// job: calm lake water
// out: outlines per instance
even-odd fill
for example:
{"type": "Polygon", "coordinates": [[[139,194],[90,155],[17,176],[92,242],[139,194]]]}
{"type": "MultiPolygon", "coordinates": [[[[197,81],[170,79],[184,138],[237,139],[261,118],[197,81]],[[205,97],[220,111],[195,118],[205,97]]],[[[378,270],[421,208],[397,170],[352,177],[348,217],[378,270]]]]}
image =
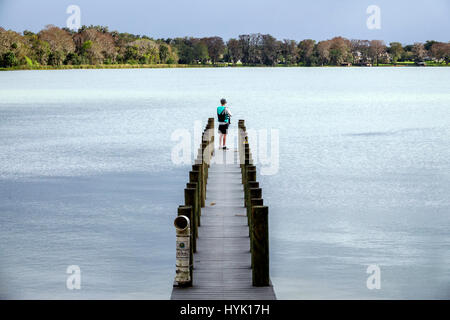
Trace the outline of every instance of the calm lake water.
{"type": "Polygon", "coordinates": [[[173,220],[177,206],[183,202],[183,189],[188,178],[189,165],[176,166],[171,162],[172,134],[176,129],[185,128],[193,132],[195,120],[203,121],[214,115],[219,99],[226,96],[236,125],[238,119],[246,119],[248,129],[279,129],[280,165],[277,175],[258,176],[270,212],[271,274],[277,296],[284,299],[357,299],[450,298],[450,68],[220,68],[214,69],[85,70],[0,72],[0,298],[106,298],[167,299],[170,295],[175,265],[173,220]],[[82,278],[81,290],[66,290],[66,267],[79,264],[82,278]],[[368,290],[366,268],[374,263],[381,269],[381,290],[368,290]]]}

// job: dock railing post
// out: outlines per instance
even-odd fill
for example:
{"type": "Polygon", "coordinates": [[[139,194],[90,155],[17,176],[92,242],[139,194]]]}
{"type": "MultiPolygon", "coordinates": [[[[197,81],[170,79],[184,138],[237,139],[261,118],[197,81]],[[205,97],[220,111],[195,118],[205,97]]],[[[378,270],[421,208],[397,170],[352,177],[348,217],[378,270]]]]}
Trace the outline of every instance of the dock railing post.
{"type": "MultiPolygon", "coordinates": [[[[256,181],[256,166],[250,165],[248,165],[246,169],[246,177],[244,185],[244,204],[247,208],[248,206],[248,202],[250,198],[248,194],[248,191],[250,184],[251,183],[256,181]]],[[[252,186],[254,187],[254,183],[252,186]]]]}
{"type": "Polygon", "coordinates": [[[200,164],[201,168],[202,190],[203,197],[202,198],[202,207],[204,207],[204,205],[206,197],[206,186],[207,176],[206,174],[207,170],[207,166],[203,159],[203,150],[201,146],[198,150],[198,154],[197,158],[196,163],[200,164]]]}
{"type": "MultiPolygon", "coordinates": [[[[189,266],[190,264],[190,271],[189,269],[190,275],[190,282],[189,286],[192,286],[193,279],[193,275],[194,261],[193,256],[194,252],[193,248],[193,241],[194,241],[192,232],[192,228],[191,228],[189,233],[190,237],[190,261],[189,266]]],[[[190,221],[193,221],[193,210],[191,206],[179,206],[178,209],[178,216],[184,216],[188,217],[190,221]]]]}
{"type": "MultiPolygon", "coordinates": [[[[256,206],[263,206],[264,204],[263,199],[261,198],[253,198],[249,201],[251,201],[251,205],[250,207],[252,208],[256,206]]],[[[253,235],[252,233],[253,223],[251,218],[251,214],[250,214],[249,219],[249,228],[250,244],[252,244],[253,235]]],[[[253,269],[253,259],[251,259],[251,266],[253,269]]],[[[250,247],[250,252],[252,249],[252,247],[250,247]]],[[[250,212],[251,212],[252,209],[250,209],[250,212]]]]}
{"type": "MultiPolygon", "coordinates": [[[[246,192],[245,197],[245,205],[247,212],[248,223],[249,229],[249,236],[251,236],[251,209],[252,205],[251,200],[252,200],[249,189],[259,188],[259,182],[255,181],[249,181],[247,184],[245,192],[246,192]]],[[[250,174],[254,173],[252,172],[254,171],[249,171],[250,174]]],[[[256,177],[256,175],[253,176],[256,177]]]]}
{"type": "Polygon", "coordinates": [[[215,142],[214,135],[214,118],[208,118],[208,128],[209,142],[212,146],[211,151],[211,155],[215,154],[214,153],[215,148],[214,146],[215,142]]]}
{"type": "Polygon", "coordinates": [[[268,206],[252,206],[252,232],[251,243],[252,251],[251,249],[252,269],[252,278],[253,286],[270,286],[269,265],[269,242],[268,219],[268,206]]]}
{"type": "MultiPolygon", "coordinates": [[[[239,120],[238,127],[238,153],[242,177],[242,181],[244,192],[244,206],[246,207],[250,241],[252,276],[252,286],[270,286],[269,263],[269,244],[268,207],[264,205],[261,188],[256,179],[256,167],[253,162],[244,120],[239,120]]],[[[182,241],[186,241],[186,231],[183,226],[175,224],[177,231],[183,232],[182,237],[177,243],[177,277],[179,286],[192,286],[194,262],[193,255],[197,250],[198,229],[201,223],[201,215],[202,207],[205,207],[208,174],[212,156],[214,155],[214,118],[209,118],[202,136],[202,140],[195,161],[189,174],[189,181],[186,186],[184,194],[185,198],[185,205],[178,207],[178,214],[187,220],[189,225],[188,239],[189,247],[189,261],[186,261],[186,248],[181,248],[182,241]]]]}
{"type": "Polygon", "coordinates": [[[200,225],[199,207],[198,198],[198,184],[194,182],[189,182],[186,184],[186,188],[191,188],[195,189],[194,198],[194,206],[193,204],[194,210],[194,215],[196,220],[196,224],[198,228],[200,225]]]}
{"type": "MultiPolygon", "coordinates": [[[[251,200],[254,199],[258,199],[262,198],[262,189],[260,188],[249,188],[248,191],[248,196],[249,194],[247,205],[247,215],[249,218],[249,230],[251,230],[253,223],[252,211],[252,207],[251,200]]],[[[250,237],[252,237],[252,233],[250,231],[250,237]]]]}
{"type": "Polygon", "coordinates": [[[250,149],[244,120],[239,120],[238,125],[239,129],[238,136],[238,148],[242,178],[242,182],[244,189],[244,204],[247,210],[247,214],[249,229],[251,257],[252,273],[252,281],[254,286],[270,286],[269,265],[269,244],[268,221],[268,207],[263,205],[262,190],[256,180],[256,166],[253,165],[252,155],[250,149]]]}
{"type": "Polygon", "coordinates": [[[202,166],[202,165],[197,163],[198,161],[196,160],[196,165],[195,163],[192,167],[192,171],[197,172],[198,172],[199,193],[199,203],[200,207],[204,207],[205,205],[204,183],[203,177],[202,166]]]}
{"type": "Polygon", "coordinates": [[[185,188],[185,206],[191,206],[193,211],[192,216],[193,220],[191,220],[191,226],[193,237],[193,249],[195,253],[196,251],[196,239],[198,236],[198,224],[196,215],[195,206],[196,188],[185,188]]]}
{"type": "Polygon", "coordinates": [[[183,215],[179,215],[174,219],[174,224],[176,231],[176,273],[174,286],[178,286],[183,287],[192,286],[191,257],[191,241],[190,220],[187,216],[183,215]]]}
{"type": "Polygon", "coordinates": [[[239,120],[238,125],[238,142],[239,162],[241,168],[241,170],[243,166],[245,161],[244,146],[246,131],[245,124],[244,120],[239,120]]]}
{"type": "Polygon", "coordinates": [[[246,166],[253,164],[252,157],[249,146],[248,144],[244,144],[244,163],[241,169],[242,177],[242,183],[245,184],[246,182],[247,175],[246,170],[247,169],[246,166]]]}
{"type": "Polygon", "coordinates": [[[195,213],[197,217],[197,225],[200,226],[201,224],[201,217],[200,219],[201,213],[201,197],[200,199],[201,192],[201,188],[199,179],[199,175],[200,175],[198,171],[190,171],[189,174],[189,184],[193,184],[192,185],[193,188],[195,183],[196,192],[195,199],[195,213]]]}

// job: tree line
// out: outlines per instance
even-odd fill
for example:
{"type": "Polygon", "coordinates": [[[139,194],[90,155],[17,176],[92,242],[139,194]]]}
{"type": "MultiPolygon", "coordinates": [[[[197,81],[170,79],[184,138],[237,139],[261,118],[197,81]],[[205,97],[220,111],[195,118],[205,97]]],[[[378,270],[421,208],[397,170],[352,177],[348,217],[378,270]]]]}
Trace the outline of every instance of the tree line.
{"type": "Polygon", "coordinates": [[[450,42],[427,41],[404,46],[398,42],[392,42],[387,45],[381,40],[361,40],[339,37],[319,42],[309,39],[299,41],[286,39],[279,40],[269,34],[249,34],[230,39],[226,43],[220,36],[197,38],[192,37],[160,39],[154,39],[144,35],[136,35],[114,31],[109,31],[107,27],[99,26],[83,26],[77,31],[57,27],[53,25],[49,25],[37,33],[26,31],[20,33],[0,27],[0,67],[7,68],[19,66],[30,66],[92,65],[111,64],[213,64],[218,63],[273,66],[280,65],[320,66],[333,65],[374,65],[404,62],[417,62],[430,61],[449,64],[450,58],[450,42]]]}

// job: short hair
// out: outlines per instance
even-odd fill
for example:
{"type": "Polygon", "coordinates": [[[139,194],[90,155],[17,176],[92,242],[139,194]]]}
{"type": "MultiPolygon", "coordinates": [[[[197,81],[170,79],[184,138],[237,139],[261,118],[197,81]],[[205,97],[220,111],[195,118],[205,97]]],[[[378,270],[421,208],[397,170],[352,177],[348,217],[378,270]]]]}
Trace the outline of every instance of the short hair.
{"type": "Polygon", "coordinates": [[[222,98],[220,101],[221,104],[223,105],[227,103],[226,99],[222,98]]]}

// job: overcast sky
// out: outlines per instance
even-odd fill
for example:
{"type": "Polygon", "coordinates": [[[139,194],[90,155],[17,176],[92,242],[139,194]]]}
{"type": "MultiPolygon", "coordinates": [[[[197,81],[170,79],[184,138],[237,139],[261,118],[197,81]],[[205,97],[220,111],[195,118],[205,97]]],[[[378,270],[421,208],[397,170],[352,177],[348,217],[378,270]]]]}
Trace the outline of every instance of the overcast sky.
{"type": "Polygon", "coordinates": [[[124,1],[102,0],[0,0],[0,27],[21,32],[25,30],[38,31],[49,23],[63,28],[69,15],[65,11],[70,4],[78,5],[81,9],[81,24],[107,25],[111,30],[147,35],[154,38],[163,38],[183,36],[222,36],[225,40],[246,33],[269,33],[280,39],[286,38],[300,40],[307,38],[322,40],[337,36],[362,39],[381,39],[387,42],[396,41],[407,43],[429,40],[450,41],[450,0],[307,0],[217,0],[128,0],[124,1]],[[369,30],[366,25],[367,16],[366,10],[369,5],[378,5],[381,10],[381,30],[369,30]]]}

